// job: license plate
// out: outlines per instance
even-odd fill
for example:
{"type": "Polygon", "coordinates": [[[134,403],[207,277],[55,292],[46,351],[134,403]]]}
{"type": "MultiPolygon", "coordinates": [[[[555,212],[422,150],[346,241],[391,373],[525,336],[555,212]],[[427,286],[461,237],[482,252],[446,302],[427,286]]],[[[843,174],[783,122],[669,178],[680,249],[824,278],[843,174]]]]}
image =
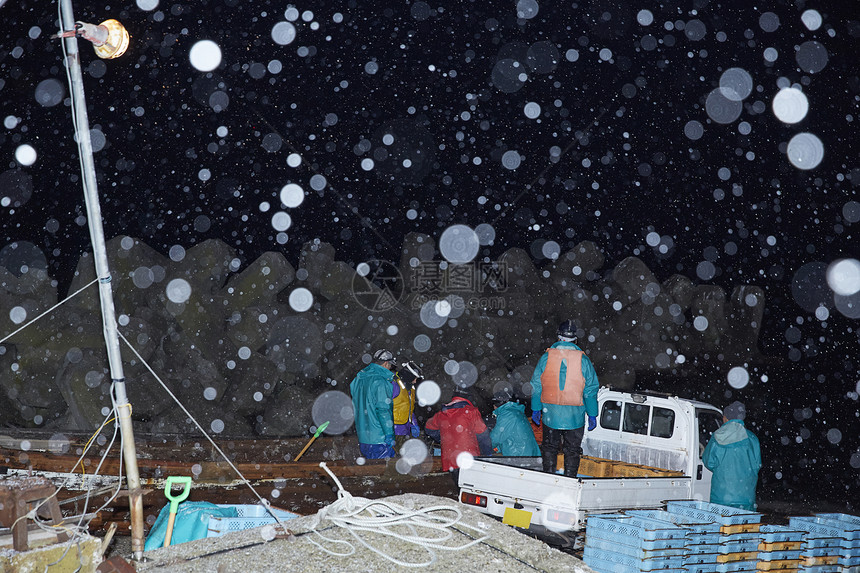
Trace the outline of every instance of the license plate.
{"type": "Polygon", "coordinates": [[[503,517],[503,523],[509,525],[525,529],[529,528],[533,512],[508,507],[505,510],[503,517]]]}

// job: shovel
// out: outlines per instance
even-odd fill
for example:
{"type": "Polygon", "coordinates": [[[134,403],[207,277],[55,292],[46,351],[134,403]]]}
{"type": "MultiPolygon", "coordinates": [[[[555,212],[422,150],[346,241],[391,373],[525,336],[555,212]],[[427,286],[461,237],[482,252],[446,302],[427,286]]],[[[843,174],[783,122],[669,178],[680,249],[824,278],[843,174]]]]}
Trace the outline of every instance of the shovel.
{"type": "Polygon", "coordinates": [[[166,534],[165,537],[164,548],[170,545],[176,515],[179,503],[187,499],[189,495],[191,487],[191,476],[169,476],[166,481],[165,486],[165,494],[170,503],[169,516],[166,534]],[[182,492],[176,496],[173,495],[172,488],[174,484],[184,485],[182,492]]]}
{"type": "Polygon", "coordinates": [[[326,422],[319,426],[317,430],[312,437],[297,456],[296,455],[295,461],[298,461],[301,457],[307,450],[314,441],[329,425],[330,421],[326,421],[326,422]]]}

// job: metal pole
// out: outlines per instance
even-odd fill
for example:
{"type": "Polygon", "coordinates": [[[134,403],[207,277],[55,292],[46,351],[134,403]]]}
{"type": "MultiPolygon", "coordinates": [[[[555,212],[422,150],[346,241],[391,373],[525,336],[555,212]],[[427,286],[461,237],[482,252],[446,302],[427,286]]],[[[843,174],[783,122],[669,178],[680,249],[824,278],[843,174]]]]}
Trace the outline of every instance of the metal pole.
{"type": "MultiPolygon", "coordinates": [[[[98,193],[90,132],[77,39],[73,37],[65,39],[67,51],[66,65],[69,70],[76,124],[76,135],[80,155],[89,228],[93,250],[96,274],[99,280],[99,292],[105,339],[111,376],[114,386],[117,412],[122,438],[131,514],[132,549],[135,560],[141,560],[144,547],[142,494],[134,440],[130,405],[127,398],[112,291],[111,278],[108,262],[98,193]]],[[[75,24],[70,0],[59,0],[62,8],[62,19],[61,26],[63,30],[74,30],[75,24]]]]}

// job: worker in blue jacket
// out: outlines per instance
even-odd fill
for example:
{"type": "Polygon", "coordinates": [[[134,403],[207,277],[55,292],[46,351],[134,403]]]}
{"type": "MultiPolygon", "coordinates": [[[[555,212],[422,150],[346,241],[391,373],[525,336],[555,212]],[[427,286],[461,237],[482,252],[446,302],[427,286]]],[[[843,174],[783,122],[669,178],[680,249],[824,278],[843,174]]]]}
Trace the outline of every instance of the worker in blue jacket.
{"type": "Polygon", "coordinates": [[[759,440],[752,432],[746,429],[744,423],[746,412],[745,405],[737,401],[724,408],[723,425],[713,433],[702,455],[703,465],[713,472],[710,497],[712,503],[731,506],[741,509],[754,511],[756,507],[755,495],[759,471],[762,465],[759,440]]]}
{"type": "Polygon", "coordinates": [[[530,381],[532,389],[532,420],[539,426],[543,418],[543,435],[541,450],[543,471],[554,474],[559,450],[564,454],[564,476],[577,476],[582,450],[581,444],[584,434],[585,417],[588,416],[588,430],[593,430],[597,424],[598,405],[597,398],[599,383],[593,364],[580,347],[575,344],[577,337],[575,324],[569,319],[560,324],[557,331],[558,339],[541,357],[530,381]]]}
{"type": "Polygon", "coordinates": [[[495,425],[490,432],[490,436],[494,450],[498,451],[503,456],[540,456],[540,451],[534,433],[530,427],[528,418],[525,414],[525,405],[514,400],[513,394],[509,388],[502,388],[494,394],[494,401],[495,407],[493,415],[496,419],[495,425]]]}
{"type": "Polygon", "coordinates": [[[396,361],[392,352],[381,348],[374,353],[372,362],[358,373],[352,381],[350,386],[360,453],[367,459],[391,458],[396,456],[395,449],[393,408],[392,404],[393,394],[392,383],[396,361]]]}

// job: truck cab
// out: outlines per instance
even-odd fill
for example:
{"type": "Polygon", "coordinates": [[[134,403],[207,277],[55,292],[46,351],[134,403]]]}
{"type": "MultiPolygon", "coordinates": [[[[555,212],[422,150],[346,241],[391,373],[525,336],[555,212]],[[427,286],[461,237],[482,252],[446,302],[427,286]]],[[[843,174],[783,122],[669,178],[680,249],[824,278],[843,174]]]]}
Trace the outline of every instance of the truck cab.
{"type": "Polygon", "coordinates": [[[720,426],[722,419],[721,411],[710,404],[656,393],[640,392],[629,393],[602,387],[598,394],[599,413],[597,428],[585,434],[582,445],[584,455],[677,471],[693,478],[693,498],[705,501],[709,499],[712,474],[703,464],[701,457],[710,435],[720,426]]]}

